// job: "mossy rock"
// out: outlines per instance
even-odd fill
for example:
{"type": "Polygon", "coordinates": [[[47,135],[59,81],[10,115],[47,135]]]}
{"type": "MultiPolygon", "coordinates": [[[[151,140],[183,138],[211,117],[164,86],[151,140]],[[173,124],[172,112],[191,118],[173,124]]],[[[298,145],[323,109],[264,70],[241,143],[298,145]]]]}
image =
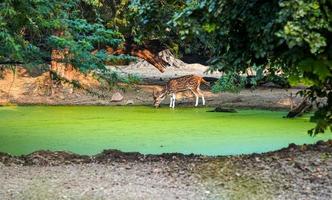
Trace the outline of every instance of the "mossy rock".
{"type": "Polygon", "coordinates": [[[224,108],[219,106],[217,107],[213,110],[207,112],[224,112],[233,113],[237,113],[237,111],[235,109],[231,108],[224,108]]]}

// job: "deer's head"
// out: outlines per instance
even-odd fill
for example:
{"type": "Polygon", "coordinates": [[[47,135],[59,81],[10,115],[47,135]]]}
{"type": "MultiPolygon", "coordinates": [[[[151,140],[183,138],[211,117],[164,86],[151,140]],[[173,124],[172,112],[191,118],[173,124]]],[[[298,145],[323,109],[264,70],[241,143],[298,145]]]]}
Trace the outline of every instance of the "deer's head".
{"type": "Polygon", "coordinates": [[[153,102],[153,104],[156,108],[159,107],[161,102],[165,99],[166,95],[167,94],[159,91],[155,92],[157,91],[153,91],[154,104],[153,102]]]}

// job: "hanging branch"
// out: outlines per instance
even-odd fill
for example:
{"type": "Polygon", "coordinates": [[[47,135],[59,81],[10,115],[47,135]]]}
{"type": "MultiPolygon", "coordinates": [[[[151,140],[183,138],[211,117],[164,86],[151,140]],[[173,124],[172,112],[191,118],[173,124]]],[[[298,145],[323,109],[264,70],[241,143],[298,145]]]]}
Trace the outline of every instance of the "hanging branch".
{"type": "Polygon", "coordinates": [[[163,73],[165,70],[169,65],[169,63],[168,63],[155,53],[145,47],[140,47],[136,45],[132,44],[133,45],[126,45],[126,48],[114,49],[110,47],[107,48],[107,52],[111,54],[118,55],[122,54],[126,54],[137,57],[143,59],[154,66],[156,68],[161,72],[163,73]]]}

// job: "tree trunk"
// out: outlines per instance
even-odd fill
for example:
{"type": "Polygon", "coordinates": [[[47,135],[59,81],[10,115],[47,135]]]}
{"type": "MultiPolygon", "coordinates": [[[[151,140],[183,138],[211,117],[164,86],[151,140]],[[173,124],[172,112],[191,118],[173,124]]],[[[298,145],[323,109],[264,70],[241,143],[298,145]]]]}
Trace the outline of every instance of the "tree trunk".
{"type": "Polygon", "coordinates": [[[72,81],[74,76],[75,70],[73,66],[69,63],[65,62],[66,55],[67,57],[69,53],[67,49],[63,50],[61,50],[53,49],[51,53],[51,71],[59,76],[64,78],[70,81],[72,81]]]}
{"type": "Polygon", "coordinates": [[[293,118],[301,116],[306,112],[310,111],[312,108],[312,103],[310,103],[307,99],[306,97],[300,104],[289,112],[286,117],[289,118],[293,118]]]}
{"type": "MultiPolygon", "coordinates": [[[[69,53],[68,49],[61,50],[57,49],[52,49],[51,54],[51,65],[50,70],[51,88],[51,92],[52,96],[55,92],[54,89],[56,86],[58,84],[53,81],[58,78],[56,77],[61,77],[69,81],[72,81],[73,77],[74,70],[72,65],[70,63],[66,63],[65,60],[69,53]]],[[[65,33],[61,30],[54,30],[53,35],[60,37],[65,33]]]]}

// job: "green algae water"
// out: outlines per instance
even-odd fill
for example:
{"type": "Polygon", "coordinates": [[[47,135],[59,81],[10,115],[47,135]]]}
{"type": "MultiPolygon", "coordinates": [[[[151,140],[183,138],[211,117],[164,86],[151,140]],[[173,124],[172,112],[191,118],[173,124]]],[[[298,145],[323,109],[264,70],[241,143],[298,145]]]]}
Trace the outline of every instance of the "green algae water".
{"type": "Polygon", "coordinates": [[[116,149],[127,152],[134,151],[146,154],[156,154],[176,152],[187,154],[191,153],[207,155],[228,155],[266,152],[288,146],[289,143],[304,144],[332,138],[332,134],[330,132],[313,137],[308,136],[307,131],[315,125],[309,122],[309,116],[295,119],[286,119],[282,118],[287,112],[281,112],[257,110],[241,110],[237,113],[224,113],[206,112],[209,108],[180,108],[172,109],[166,108],[155,109],[151,107],[136,106],[128,107],[84,106],[20,106],[18,107],[0,107],[0,152],[5,152],[15,155],[27,154],[37,150],[62,150],[89,155],[98,153],[105,149],[116,149]]]}

